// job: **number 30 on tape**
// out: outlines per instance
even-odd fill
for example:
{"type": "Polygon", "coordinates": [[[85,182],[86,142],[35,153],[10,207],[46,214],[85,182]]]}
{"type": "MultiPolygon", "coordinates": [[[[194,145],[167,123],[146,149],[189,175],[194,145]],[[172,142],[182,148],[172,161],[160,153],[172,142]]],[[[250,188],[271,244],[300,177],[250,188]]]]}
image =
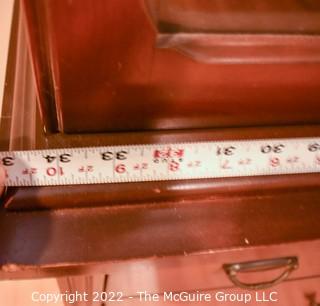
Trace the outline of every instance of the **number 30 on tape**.
{"type": "Polygon", "coordinates": [[[198,142],[191,143],[134,145],[99,147],[75,148],[0,152],[0,158],[6,171],[5,186],[41,186],[87,184],[156,181],[213,178],[292,174],[320,172],[320,138],[293,138],[291,139],[277,139],[255,140],[198,142]]]}

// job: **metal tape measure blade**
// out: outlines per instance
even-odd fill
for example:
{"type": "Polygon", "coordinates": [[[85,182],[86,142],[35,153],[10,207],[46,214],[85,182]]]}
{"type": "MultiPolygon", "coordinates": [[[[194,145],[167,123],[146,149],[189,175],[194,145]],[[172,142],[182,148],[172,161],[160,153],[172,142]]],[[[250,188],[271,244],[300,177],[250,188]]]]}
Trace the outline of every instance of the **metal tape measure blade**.
{"type": "Polygon", "coordinates": [[[134,182],[211,178],[235,177],[308,173],[320,173],[320,138],[292,138],[284,139],[247,140],[183,143],[112,146],[56,149],[0,152],[0,157],[6,172],[5,186],[42,186],[88,184],[134,182]]]}

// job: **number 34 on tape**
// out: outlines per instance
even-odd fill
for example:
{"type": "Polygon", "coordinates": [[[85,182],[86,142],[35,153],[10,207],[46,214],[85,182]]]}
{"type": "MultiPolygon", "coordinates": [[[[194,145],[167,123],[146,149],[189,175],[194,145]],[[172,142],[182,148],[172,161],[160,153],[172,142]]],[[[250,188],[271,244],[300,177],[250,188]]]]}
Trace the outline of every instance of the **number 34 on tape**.
{"type": "Polygon", "coordinates": [[[280,139],[221,141],[168,144],[155,144],[58,149],[0,152],[0,159],[6,171],[5,186],[41,186],[110,183],[156,181],[252,176],[269,175],[278,175],[320,172],[320,138],[292,138],[290,139],[280,139]]]}

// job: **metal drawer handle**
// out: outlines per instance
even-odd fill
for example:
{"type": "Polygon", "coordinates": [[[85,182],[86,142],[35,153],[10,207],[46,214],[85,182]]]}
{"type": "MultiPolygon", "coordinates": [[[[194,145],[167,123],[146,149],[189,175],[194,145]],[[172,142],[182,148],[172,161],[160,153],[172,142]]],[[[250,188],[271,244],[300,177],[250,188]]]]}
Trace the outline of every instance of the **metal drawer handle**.
{"type": "Polygon", "coordinates": [[[224,271],[225,271],[232,283],[241,288],[253,290],[264,289],[271,287],[283,281],[288,278],[292,271],[298,268],[298,257],[285,257],[284,258],[280,258],[263,260],[239,263],[225,264],[223,266],[224,271]],[[259,283],[244,283],[238,279],[237,274],[243,272],[256,272],[270,270],[280,268],[284,267],[286,269],[278,277],[270,281],[263,282],[259,283]]]}

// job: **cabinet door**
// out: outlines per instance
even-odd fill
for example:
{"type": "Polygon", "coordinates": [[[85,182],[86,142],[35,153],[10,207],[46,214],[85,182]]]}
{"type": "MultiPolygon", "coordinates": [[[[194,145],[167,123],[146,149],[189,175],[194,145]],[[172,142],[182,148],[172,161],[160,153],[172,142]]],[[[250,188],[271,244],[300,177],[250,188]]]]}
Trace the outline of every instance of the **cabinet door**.
{"type": "Polygon", "coordinates": [[[274,1],[232,1],[225,2],[208,0],[203,1],[179,0],[166,1],[114,0],[80,0],[76,1],[54,0],[42,1],[22,0],[27,23],[42,115],[48,130],[66,132],[94,132],[198,128],[281,124],[315,123],[320,121],[319,97],[320,75],[319,55],[320,51],[319,1],[315,0],[310,1],[290,0],[284,2],[274,1]]]}

